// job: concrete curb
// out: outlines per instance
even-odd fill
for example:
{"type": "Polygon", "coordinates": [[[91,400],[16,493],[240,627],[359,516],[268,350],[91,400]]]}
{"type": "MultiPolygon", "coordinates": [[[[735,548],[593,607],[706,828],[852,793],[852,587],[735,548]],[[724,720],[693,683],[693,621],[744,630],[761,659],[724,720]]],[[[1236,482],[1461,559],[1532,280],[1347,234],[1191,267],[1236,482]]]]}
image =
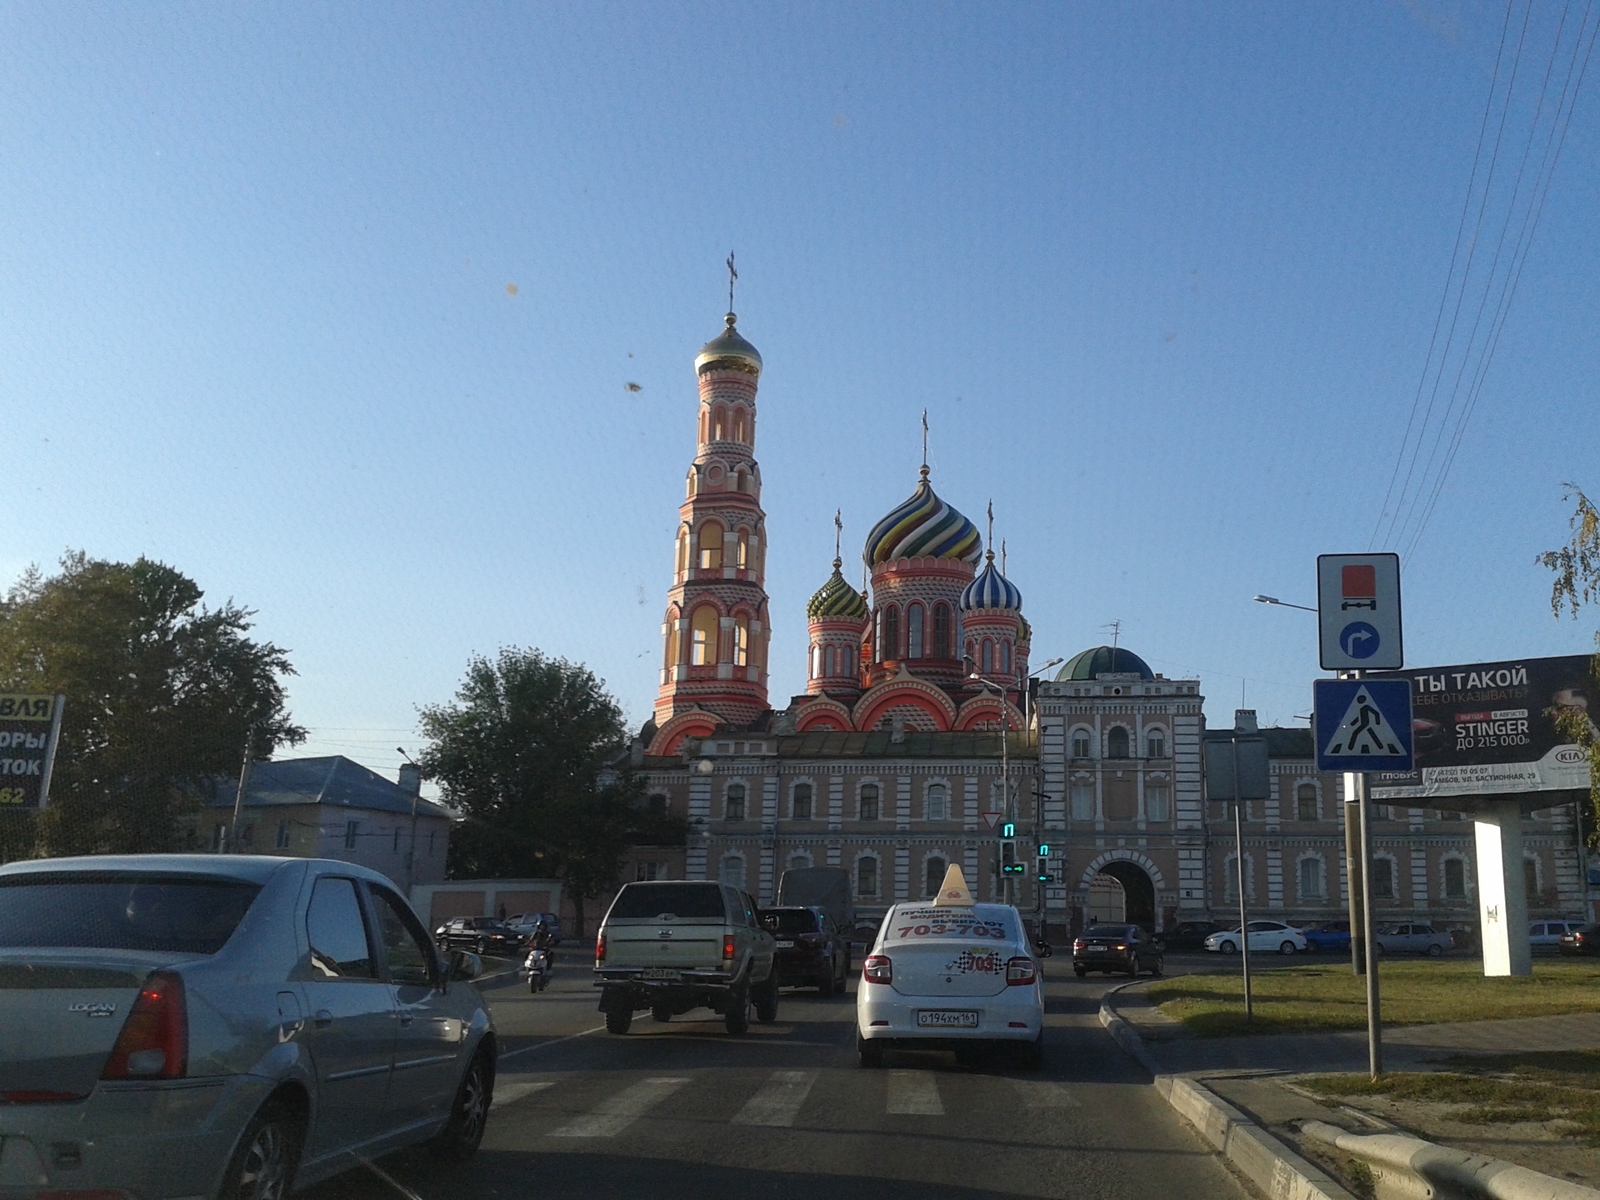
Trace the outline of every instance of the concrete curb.
{"type": "Polygon", "coordinates": [[[1302,1126],[1305,1135],[1334,1146],[1371,1164],[1380,1195],[1390,1193],[1504,1200],[1600,1200],[1600,1191],[1499,1160],[1448,1148],[1418,1138],[1397,1134],[1357,1134],[1322,1122],[1308,1121],[1302,1126]]]}
{"type": "Polygon", "coordinates": [[[1229,1162],[1272,1200],[1355,1200],[1354,1196],[1319,1168],[1310,1163],[1194,1079],[1161,1073],[1136,1030],[1111,1007],[1110,999],[1128,983],[1108,992],[1099,1009],[1099,1020],[1120,1047],[1152,1074],[1157,1092],[1229,1162]]]}

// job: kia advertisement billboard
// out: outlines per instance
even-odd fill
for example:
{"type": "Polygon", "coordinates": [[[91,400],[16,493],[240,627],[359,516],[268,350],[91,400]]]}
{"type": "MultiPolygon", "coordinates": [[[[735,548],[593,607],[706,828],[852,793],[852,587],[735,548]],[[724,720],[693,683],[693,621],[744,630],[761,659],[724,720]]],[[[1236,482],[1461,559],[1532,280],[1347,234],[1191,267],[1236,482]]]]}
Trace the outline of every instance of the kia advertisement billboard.
{"type": "MultiPolygon", "coordinates": [[[[1587,789],[1589,784],[1588,754],[1557,729],[1553,716],[1559,710],[1583,712],[1592,723],[1600,716],[1600,693],[1592,670],[1593,656],[1580,655],[1411,669],[1369,674],[1373,678],[1404,679],[1411,681],[1416,769],[1410,772],[1373,773],[1373,798],[1383,801],[1410,799],[1446,800],[1450,797],[1587,789]]],[[[1566,798],[1552,797],[1552,805],[1566,798]]]]}

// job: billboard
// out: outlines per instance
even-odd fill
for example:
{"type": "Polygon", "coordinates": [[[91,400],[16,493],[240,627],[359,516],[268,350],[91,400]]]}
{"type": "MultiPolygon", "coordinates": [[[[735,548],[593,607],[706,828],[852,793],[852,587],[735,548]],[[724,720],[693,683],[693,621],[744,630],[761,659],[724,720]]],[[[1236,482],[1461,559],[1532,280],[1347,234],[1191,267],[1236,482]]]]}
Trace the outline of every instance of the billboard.
{"type": "Polygon", "coordinates": [[[0,810],[38,810],[45,804],[56,731],[58,706],[55,698],[47,695],[0,694],[0,810]]]}
{"type": "Polygon", "coordinates": [[[1593,656],[1579,655],[1375,672],[1371,678],[1409,679],[1412,685],[1415,771],[1373,773],[1373,798],[1380,801],[1588,789],[1589,767],[1587,753],[1559,732],[1551,716],[1556,709],[1589,711],[1591,723],[1600,712],[1600,695],[1592,671],[1593,656]]]}

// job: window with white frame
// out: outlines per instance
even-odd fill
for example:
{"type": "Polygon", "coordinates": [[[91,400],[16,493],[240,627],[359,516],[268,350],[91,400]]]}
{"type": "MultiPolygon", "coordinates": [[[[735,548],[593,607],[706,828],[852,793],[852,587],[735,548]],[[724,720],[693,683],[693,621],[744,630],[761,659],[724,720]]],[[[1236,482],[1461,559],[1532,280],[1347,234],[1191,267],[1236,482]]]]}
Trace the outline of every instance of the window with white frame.
{"type": "Polygon", "coordinates": [[[875,897],[879,894],[879,862],[876,856],[866,855],[857,860],[856,871],[857,894],[862,898],[875,897]]]}
{"type": "Polygon", "coordinates": [[[1395,882],[1394,859],[1384,856],[1373,858],[1370,864],[1370,891],[1373,896],[1386,899],[1395,899],[1395,882]]]}
{"type": "Polygon", "coordinates": [[[1165,822],[1171,819],[1170,791],[1166,781],[1146,782],[1145,792],[1147,820],[1154,822],[1165,822]]]}
{"type": "Polygon", "coordinates": [[[728,785],[725,795],[725,818],[730,821],[741,821],[745,819],[746,813],[746,791],[743,784],[734,783],[728,785]]]}
{"type": "Polygon", "coordinates": [[[859,819],[863,821],[875,821],[879,819],[879,809],[880,791],[878,785],[869,783],[862,785],[859,795],[859,819]]]}
{"type": "Polygon", "coordinates": [[[1081,729],[1073,730],[1071,742],[1072,746],[1071,754],[1073,758],[1086,759],[1090,757],[1091,737],[1089,731],[1081,729]]]}
{"type": "Polygon", "coordinates": [[[1296,787],[1296,815],[1298,820],[1307,822],[1320,820],[1319,800],[1315,783],[1303,782],[1296,787]]]}
{"type": "Polygon", "coordinates": [[[1071,814],[1073,821],[1092,821],[1095,816],[1095,795],[1093,782],[1088,781],[1077,781],[1071,784],[1070,792],[1071,814]]]}
{"type": "Polygon", "coordinates": [[[1299,861],[1299,892],[1302,900],[1319,900],[1325,898],[1324,861],[1318,857],[1308,856],[1299,861]]]}
{"type": "Polygon", "coordinates": [[[1121,725],[1112,727],[1107,736],[1107,757],[1114,759],[1125,759],[1129,757],[1130,751],[1130,742],[1128,730],[1121,725]]]}
{"type": "Polygon", "coordinates": [[[795,870],[809,868],[813,863],[812,857],[809,853],[802,851],[797,851],[790,854],[787,861],[787,869],[795,870]]]}
{"type": "Polygon", "coordinates": [[[1447,857],[1443,862],[1444,897],[1450,900],[1463,900],[1467,898],[1466,875],[1466,863],[1461,857],[1447,857]]]}
{"type": "Polygon", "coordinates": [[[813,815],[813,789],[811,783],[797,783],[794,787],[792,797],[792,817],[796,820],[811,820],[813,815]]]}
{"type": "Polygon", "coordinates": [[[724,855],[721,861],[719,875],[721,882],[737,889],[745,889],[746,867],[744,856],[736,854],[724,855]]]}
{"type": "Polygon", "coordinates": [[[1225,902],[1232,903],[1237,903],[1239,898],[1239,869],[1237,857],[1229,856],[1225,863],[1224,878],[1225,902]]]}
{"type": "Polygon", "coordinates": [[[1166,741],[1164,732],[1160,730],[1153,730],[1147,733],[1146,739],[1147,757],[1153,759],[1161,759],[1166,757],[1166,741]]]}
{"type": "Polygon", "coordinates": [[[947,787],[941,783],[930,783],[927,788],[925,805],[926,813],[926,819],[930,821],[945,821],[950,819],[948,791],[947,787]]]}

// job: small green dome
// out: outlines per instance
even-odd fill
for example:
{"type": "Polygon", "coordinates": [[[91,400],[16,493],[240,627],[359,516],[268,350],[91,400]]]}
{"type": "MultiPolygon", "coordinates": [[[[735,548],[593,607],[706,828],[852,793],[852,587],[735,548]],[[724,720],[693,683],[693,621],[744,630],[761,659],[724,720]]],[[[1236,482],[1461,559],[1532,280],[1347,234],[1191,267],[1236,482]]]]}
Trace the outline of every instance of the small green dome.
{"type": "Polygon", "coordinates": [[[865,598],[844,579],[841,572],[842,561],[835,558],[833,573],[820,589],[812,596],[807,606],[807,618],[848,618],[861,619],[866,617],[868,608],[865,598]]]}
{"type": "Polygon", "coordinates": [[[1062,666],[1055,678],[1057,682],[1080,681],[1092,681],[1102,674],[1135,674],[1143,680],[1154,680],[1154,674],[1151,669],[1139,656],[1124,648],[1119,647],[1099,646],[1079,653],[1062,666]]]}

